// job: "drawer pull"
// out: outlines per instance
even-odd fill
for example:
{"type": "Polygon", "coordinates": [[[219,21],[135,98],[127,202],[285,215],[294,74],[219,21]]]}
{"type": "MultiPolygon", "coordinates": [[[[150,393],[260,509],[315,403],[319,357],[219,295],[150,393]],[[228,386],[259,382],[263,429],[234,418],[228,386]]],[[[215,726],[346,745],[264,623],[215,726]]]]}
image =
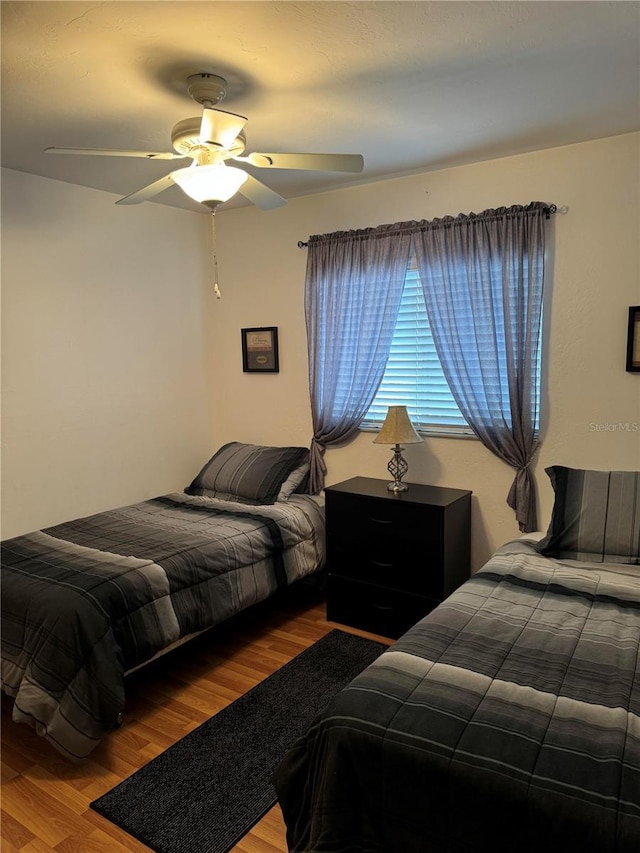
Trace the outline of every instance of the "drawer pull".
{"type": "Polygon", "coordinates": [[[393,610],[393,606],[387,605],[377,604],[372,602],[372,605],[373,609],[383,611],[389,611],[393,610]]]}
{"type": "Polygon", "coordinates": [[[383,568],[389,568],[387,569],[393,568],[393,563],[383,562],[378,561],[374,560],[370,560],[371,564],[378,567],[383,568]]]}
{"type": "Polygon", "coordinates": [[[385,525],[389,525],[393,524],[393,520],[374,518],[376,517],[372,517],[371,516],[370,521],[375,524],[385,525]]]}

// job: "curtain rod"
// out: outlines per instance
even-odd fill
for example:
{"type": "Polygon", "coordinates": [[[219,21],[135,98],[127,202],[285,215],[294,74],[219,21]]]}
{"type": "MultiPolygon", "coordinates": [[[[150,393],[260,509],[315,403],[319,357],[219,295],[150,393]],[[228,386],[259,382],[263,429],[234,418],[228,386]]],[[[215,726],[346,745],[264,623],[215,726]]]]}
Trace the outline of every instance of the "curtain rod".
{"type": "MultiPolygon", "coordinates": [[[[563,215],[568,212],[568,208],[566,205],[559,208],[554,204],[552,203],[545,208],[545,215],[547,219],[548,219],[557,212],[563,215]]],[[[307,248],[309,244],[308,241],[303,241],[301,240],[297,242],[297,248],[307,248]]]]}

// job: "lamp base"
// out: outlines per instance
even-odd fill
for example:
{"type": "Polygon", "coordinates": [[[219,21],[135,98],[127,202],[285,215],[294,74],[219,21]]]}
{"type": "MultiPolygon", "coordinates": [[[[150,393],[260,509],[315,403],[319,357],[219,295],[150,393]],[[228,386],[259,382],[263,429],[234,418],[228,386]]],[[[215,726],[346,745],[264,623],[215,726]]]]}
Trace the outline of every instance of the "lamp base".
{"type": "Polygon", "coordinates": [[[408,490],[409,486],[401,482],[402,478],[408,471],[408,465],[401,452],[405,449],[396,443],[393,457],[389,462],[387,467],[389,472],[394,479],[394,482],[388,484],[388,490],[395,492],[403,492],[408,490]]]}

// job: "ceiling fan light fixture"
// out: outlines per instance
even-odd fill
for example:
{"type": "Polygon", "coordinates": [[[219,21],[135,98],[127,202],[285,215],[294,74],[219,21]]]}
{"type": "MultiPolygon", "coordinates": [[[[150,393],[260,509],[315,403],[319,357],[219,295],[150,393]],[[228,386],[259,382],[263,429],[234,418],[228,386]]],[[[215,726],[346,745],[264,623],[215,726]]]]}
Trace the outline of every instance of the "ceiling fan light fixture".
{"type": "Polygon", "coordinates": [[[172,176],[174,180],[188,196],[200,203],[214,202],[221,203],[230,199],[248,178],[248,174],[242,170],[222,164],[207,164],[195,167],[188,167],[175,171],[172,176]]]}

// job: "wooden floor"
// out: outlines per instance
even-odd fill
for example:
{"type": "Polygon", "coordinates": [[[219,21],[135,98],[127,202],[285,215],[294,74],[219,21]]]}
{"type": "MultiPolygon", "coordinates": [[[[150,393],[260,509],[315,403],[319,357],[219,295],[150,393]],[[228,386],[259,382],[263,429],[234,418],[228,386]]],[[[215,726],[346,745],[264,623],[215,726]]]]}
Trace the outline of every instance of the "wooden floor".
{"type": "MultiPolygon", "coordinates": [[[[325,621],[325,606],[317,592],[305,587],[286,591],[280,598],[256,607],[129,677],[124,725],[108,735],[83,764],[71,764],[29,728],[11,721],[11,701],[2,696],[2,788],[0,831],[2,853],[144,853],[150,850],[88,807],[90,802],[110,789],[336,627],[376,639],[383,639],[325,621]]],[[[236,853],[286,853],[285,829],[280,810],[276,805],[232,851],[236,853]]]]}

